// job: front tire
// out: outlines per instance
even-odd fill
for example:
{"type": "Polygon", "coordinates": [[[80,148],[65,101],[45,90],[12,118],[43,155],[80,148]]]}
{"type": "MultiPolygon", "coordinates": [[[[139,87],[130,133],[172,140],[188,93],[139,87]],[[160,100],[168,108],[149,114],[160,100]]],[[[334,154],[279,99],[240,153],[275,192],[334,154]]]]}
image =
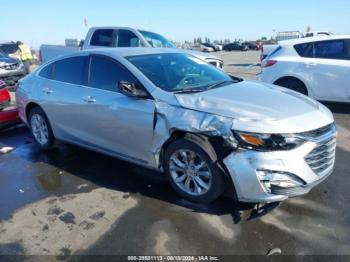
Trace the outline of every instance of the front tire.
{"type": "Polygon", "coordinates": [[[46,115],[42,109],[38,107],[35,107],[30,111],[28,119],[30,130],[35,140],[42,149],[45,150],[51,149],[54,145],[55,139],[48,119],[46,115]]]}
{"type": "Polygon", "coordinates": [[[185,136],[185,137],[175,141],[168,146],[165,153],[164,162],[164,167],[169,183],[178,194],[184,198],[193,202],[202,203],[210,203],[219,197],[224,191],[225,179],[223,174],[218,165],[217,159],[209,149],[210,145],[200,142],[185,136]]]}

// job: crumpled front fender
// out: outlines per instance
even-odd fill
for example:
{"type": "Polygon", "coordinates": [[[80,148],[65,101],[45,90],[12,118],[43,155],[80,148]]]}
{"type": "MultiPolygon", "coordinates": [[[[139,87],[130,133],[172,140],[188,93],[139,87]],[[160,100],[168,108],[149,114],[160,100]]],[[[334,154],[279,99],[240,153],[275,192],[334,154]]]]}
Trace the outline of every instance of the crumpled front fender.
{"type": "Polygon", "coordinates": [[[198,111],[177,106],[173,106],[162,102],[156,102],[156,107],[154,125],[154,132],[152,144],[152,155],[155,166],[160,167],[160,155],[162,147],[171,136],[174,131],[185,131],[185,132],[201,134],[209,136],[229,136],[231,133],[233,123],[233,119],[209,113],[198,111]]]}

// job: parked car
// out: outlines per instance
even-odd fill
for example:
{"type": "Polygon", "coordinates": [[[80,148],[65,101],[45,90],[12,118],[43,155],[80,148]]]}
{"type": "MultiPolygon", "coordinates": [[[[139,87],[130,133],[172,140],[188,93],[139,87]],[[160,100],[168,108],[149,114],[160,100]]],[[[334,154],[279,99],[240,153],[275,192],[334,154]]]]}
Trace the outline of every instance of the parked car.
{"type": "Polygon", "coordinates": [[[148,48],[89,49],[71,54],[49,62],[20,82],[16,94],[21,119],[28,125],[35,139],[41,148],[48,149],[53,147],[56,139],[65,141],[153,169],[164,171],[171,185],[180,196],[194,202],[210,202],[219,197],[227,188],[240,201],[259,203],[282,201],[291,196],[305,194],[331,174],[335,159],[336,134],[333,116],[325,106],[296,92],[275,86],[233,77],[193,56],[176,49],[148,48]]]}
{"type": "Polygon", "coordinates": [[[209,43],[203,43],[199,46],[201,46],[201,51],[204,52],[213,52],[217,51],[215,46],[213,44],[209,43]]]}
{"type": "Polygon", "coordinates": [[[19,60],[15,58],[10,57],[5,54],[1,52],[0,53],[0,79],[4,81],[9,85],[15,85],[19,79],[20,79],[26,75],[26,70],[22,62],[19,60]]]}
{"type": "Polygon", "coordinates": [[[279,47],[262,62],[262,73],[258,76],[261,81],[278,85],[283,86],[309,96],[318,100],[345,102],[350,102],[350,80],[349,76],[350,68],[350,36],[322,36],[324,37],[306,38],[297,40],[285,41],[279,43],[279,47]]]}
{"type": "MultiPolygon", "coordinates": [[[[161,35],[153,32],[126,27],[92,27],[88,32],[81,48],[77,47],[53,46],[47,45],[41,46],[40,51],[42,62],[48,61],[61,55],[88,49],[106,47],[112,48],[121,47],[140,47],[163,48],[167,48],[176,49],[176,46],[170,41],[161,35]]],[[[215,56],[207,53],[190,50],[182,50],[219,68],[223,68],[223,61],[215,56]]]]}
{"type": "Polygon", "coordinates": [[[9,106],[11,99],[11,98],[6,85],[5,82],[4,82],[0,80],[0,111],[1,111],[5,108],[9,106]]]}
{"type": "Polygon", "coordinates": [[[249,49],[250,48],[246,45],[244,45],[240,43],[229,43],[231,44],[227,44],[223,46],[223,50],[228,51],[248,51],[249,49]]]}
{"type": "Polygon", "coordinates": [[[19,123],[18,109],[15,107],[11,105],[11,97],[5,82],[4,82],[0,80],[0,129],[6,128],[18,123],[19,123]]]}
{"type": "Polygon", "coordinates": [[[259,48],[256,42],[252,42],[252,41],[250,42],[243,42],[242,45],[244,45],[248,47],[250,51],[251,50],[259,50],[259,48]]]}
{"type": "Polygon", "coordinates": [[[222,51],[223,49],[223,45],[221,44],[214,44],[214,46],[217,52],[218,51],[222,51]]]}

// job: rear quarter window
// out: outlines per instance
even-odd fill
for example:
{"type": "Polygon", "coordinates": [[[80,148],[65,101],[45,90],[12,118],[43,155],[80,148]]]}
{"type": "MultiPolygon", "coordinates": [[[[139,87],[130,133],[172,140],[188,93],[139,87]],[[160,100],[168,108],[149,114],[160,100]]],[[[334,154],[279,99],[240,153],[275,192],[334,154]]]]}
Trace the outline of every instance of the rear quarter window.
{"type": "Polygon", "coordinates": [[[40,70],[39,75],[40,76],[48,79],[52,79],[53,64],[50,64],[45,66],[40,70]]]}
{"type": "Polygon", "coordinates": [[[294,48],[298,54],[299,56],[304,57],[313,57],[313,43],[301,43],[303,44],[298,44],[294,46],[294,48]]]}

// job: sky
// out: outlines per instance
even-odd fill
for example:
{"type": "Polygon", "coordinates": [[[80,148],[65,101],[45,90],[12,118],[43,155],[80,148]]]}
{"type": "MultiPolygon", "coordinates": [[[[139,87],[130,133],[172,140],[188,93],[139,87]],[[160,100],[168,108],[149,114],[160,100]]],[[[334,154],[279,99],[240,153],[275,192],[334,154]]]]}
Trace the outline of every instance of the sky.
{"type": "Polygon", "coordinates": [[[350,1],[344,0],[216,0],[97,0],[0,0],[1,11],[0,34],[0,40],[20,40],[34,47],[38,47],[42,44],[64,44],[64,38],[76,38],[83,39],[89,26],[127,26],[150,30],[161,34],[172,40],[182,41],[187,40],[192,41],[194,37],[208,37],[212,40],[228,38],[232,40],[236,39],[255,40],[263,36],[271,37],[274,30],[278,31],[297,30],[304,32],[309,25],[314,31],[323,30],[344,34],[350,34],[350,1]],[[83,25],[85,18],[88,26],[83,25]]]}

